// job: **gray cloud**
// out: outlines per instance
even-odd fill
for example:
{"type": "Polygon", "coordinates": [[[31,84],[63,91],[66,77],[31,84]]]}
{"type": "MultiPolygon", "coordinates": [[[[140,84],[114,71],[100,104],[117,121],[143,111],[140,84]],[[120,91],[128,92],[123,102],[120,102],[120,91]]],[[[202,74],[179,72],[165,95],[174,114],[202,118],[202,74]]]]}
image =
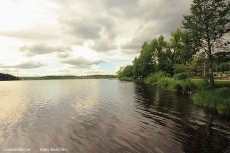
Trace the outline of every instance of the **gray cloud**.
{"type": "Polygon", "coordinates": [[[19,50],[26,53],[25,55],[29,57],[37,55],[48,54],[56,52],[60,53],[61,52],[68,52],[73,50],[70,47],[66,46],[49,46],[43,43],[39,43],[41,44],[35,44],[30,46],[26,45],[21,47],[20,48],[19,50]]]}
{"type": "Polygon", "coordinates": [[[102,63],[106,63],[109,61],[101,59],[91,60],[85,58],[81,56],[78,57],[73,58],[69,58],[60,60],[61,65],[62,64],[66,64],[71,65],[75,67],[82,68],[88,68],[93,65],[97,65],[102,63]]]}
{"type": "Polygon", "coordinates": [[[136,30],[136,36],[133,36],[133,37],[130,41],[125,44],[121,45],[121,48],[123,53],[132,54],[140,52],[142,44],[145,42],[149,43],[152,39],[156,38],[160,35],[164,36],[166,40],[169,40],[170,36],[170,32],[175,30],[181,26],[181,22],[183,18],[183,15],[190,14],[189,8],[192,0],[188,0],[184,1],[180,0],[174,0],[170,1],[166,0],[156,1],[152,1],[148,0],[150,1],[139,1],[139,6],[138,8],[142,11],[141,16],[137,15],[136,16],[141,24],[140,23],[138,27],[136,30]]]}
{"type": "Polygon", "coordinates": [[[29,62],[25,62],[15,65],[3,65],[0,67],[5,68],[10,68],[25,69],[31,69],[38,68],[43,66],[47,66],[49,64],[45,63],[38,62],[32,61],[27,61],[29,62]]]}
{"type": "Polygon", "coordinates": [[[57,57],[60,58],[66,58],[71,56],[72,55],[68,52],[65,52],[61,53],[57,53],[57,57]]]}
{"type": "Polygon", "coordinates": [[[138,35],[135,37],[130,41],[125,44],[121,45],[121,49],[123,53],[131,54],[135,54],[140,53],[142,45],[145,43],[143,42],[148,42],[148,43],[153,39],[152,35],[154,35],[154,32],[150,32],[152,31],[146,33],[142,33],[142,35],[138,35]]]}
{"type": "Polygon", "coordinates": [[[105,10],[106,8],[106,12],[108,12],[113,16],[124,18],[128,18],[130,19],[138,17],[136,16],[141,16],[142,13],[139,6],[138,7],[138,2],[140,2],[140,0],[113,0],[115,1],[102,0],[102,5],[103,3],[105,10]]]}
{"type": "Polygon", "coordinates": [[[95,41],[93,46],[90,46],[91,49],[92,47],[92,49],[97,51],[100,52],[106,52],[117,48],[117,46],[111,41],[107,39],[100,39],[102,40],[95,41]]]}
{"type": "MultiPolygon", "coordinates": [[[[170,36],[170,32],[181,26],[182,15],[190,14],[189,8],[192,0],[160,0],[155,1],[151,0],[104,0],[96,1],[86,0],[82,1],[68,0],[48,0],[52,3],[58,4],[58,9],[54,9],[50,12],[57,14],[57,25],[55,25],[55,30],[46,29],[45,32],[40,34],[33,29],[27,31],[23,31],[9,32],[11,31],[0,32],[0,34],[5,36],[40,40],[44,38],[47,39],[55,39],[55,37],[59,38],[62,42],[65,41],[72,45],[81,45],[90,40],[94,41],[94,45],[88,47],[98,52],[106,52],[119,48],[115,44],[119,39],[124,38],[131,37],[130,41],[120,47],[124,53],[138,53],[138,46],[140,46],[146,41],[148,42],[160,35],[164,35],[168,40],[170,36]],[[138,40],[136,37],[144,37],[138,40]]],[[[49,49],[45,51],[28,51],[26,56],[32,56],[39,54],[48,53],[49,49]]]]}
{"type": "Polygon", "coordinates": [[[77,17],[69,18],[59,18],[58,21],[61,25],[63,32],[67,33],[72,36],[76,39],[78,43],[82,44],[86,41],[88,40],[92,40],[94,41],[94,45],[89,47],[99,52],[106,52],[117,48],[118,47],[114,45],[116,36],[117,36],[116,27],[116,22],[111,18],[101,15],[103,16],[99,15],[93,18],[89,17],[75,18],[77,17]]]}
{"type": "Polygon", "coordinates": [[[36,32],[36,30],[32,30],[26,29],[28,30],[16,31],[0,31],[0,35],[3,36],[16,38],[30,40],[48,40],[57,39],[58,35],[54,34],[55,33],[45,32],[47,33],[40,32],[36,32]]]}
{"type": "Polygon", "coordinates": [[[117,35],[117,25],[116,21],[112,18],[107,16],[99,16],[96,18],[96,22],[98,22],[101,26],[102,30],[102,34],[101,36],[105,37],[111,40],[115,39],[117,35]]]}
{"type": "Polygon", "coordinates": [[[101,28],[100,24],[99,24],[93,20],[95,19],[82,18],[78,18],[74,17],[75,18],[69,18],[63,17],[58,19],[59,22],[62,26],[62,30],[67,33],[79,39],[96,39],[100,38],[100,34],[101,28]]]}

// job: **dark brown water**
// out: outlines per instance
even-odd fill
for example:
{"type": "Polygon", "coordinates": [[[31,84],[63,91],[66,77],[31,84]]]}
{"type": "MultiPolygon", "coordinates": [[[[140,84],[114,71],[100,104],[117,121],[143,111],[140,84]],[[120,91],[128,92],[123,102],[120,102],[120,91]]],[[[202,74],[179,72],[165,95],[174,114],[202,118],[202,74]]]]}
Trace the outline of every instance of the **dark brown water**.
{"type": "Polygon", "coordinates": [[[125,152],[138,153],[178,153],[182,152],[191,153],[212,153],[230,152],[230,122],[229,118],[223,116],[217,115],[215,111],[211,111],[199,106],[193,104],[188,96],[180,93],[176,93],[144,84],[129,82],[121,82],[117,80],[48,80],[46,81],[22,81],[0,82],[0,152],[4,152],[10,148],[17,148],[28,149],[30,153],[52,152],[50,148],[55,148],[65,150],[69,153],[111,153],[125,152]],[[211,119],[210,115],[214,116],[211,119]]]}

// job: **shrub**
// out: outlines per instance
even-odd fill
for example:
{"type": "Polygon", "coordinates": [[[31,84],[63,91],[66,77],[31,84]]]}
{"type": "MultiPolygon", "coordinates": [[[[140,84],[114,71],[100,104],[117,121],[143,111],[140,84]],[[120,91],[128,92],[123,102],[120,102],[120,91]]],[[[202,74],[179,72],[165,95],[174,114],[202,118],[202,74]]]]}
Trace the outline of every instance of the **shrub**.
{"type": "Polygon", "coordinates": [[[190,79],[186,79],[186,80],[181,82],[182,90],[188,92],[194,92],[196,90],[196,86],[194,85],[190,79]]]}
{"type": "Polygon", "coordinates": [[[122,77],[121,80],[126,81],[132,81],[135,80],[131,77],[122,77]]]}
{"type": "Polygon", "coordinates": [[[161,72],[157,72],[153,74],[152,74],[148,77],[145,79],[145,82],[149,84],[155,84],[160,78],[164,76],[165,75],[161,72]]]}
{"type": "Polygon", "coordinates": [[[176,83],[172,84],[171,89],[174,90],[178,91],[182,91],[183,87],[182,89],[181,82],[174,82],[176,83]]]}
{"type": "Polygon", "coordinates": [[[173,78],[176,80],[184,80],[190,77],[190,76],[187,72],[184,72],[180,73],[174,74],[173,78]]]}
{"type": "Polygon", "coordinates": [[[209,85],[209,83],[207,79],[203,80],[193,80],[192,82],[194,85],[195,91],[198,92],[203,91],[208,89],[209,85]]]}
{"type": "Polygon", "coordinates": [[[167,87],[175,82],[173,78],[163,77],[161,79],[156,82],[156,84],[163,87],[167,87]]]}

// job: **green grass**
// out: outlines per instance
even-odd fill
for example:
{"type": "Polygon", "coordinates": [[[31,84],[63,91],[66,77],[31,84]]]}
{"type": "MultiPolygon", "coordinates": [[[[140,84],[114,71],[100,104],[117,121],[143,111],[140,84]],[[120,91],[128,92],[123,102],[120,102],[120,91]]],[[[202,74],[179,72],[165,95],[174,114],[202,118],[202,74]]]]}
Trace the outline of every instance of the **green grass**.
{"type": "Polygon", "coordinates": [[[230,114],[230,81],[215,81],[215,89],[209,89],[209,80],[205,79],[206,80],[193,80],[189,79],[181,80],[176,80],[172,78],[167,77],[163,77],[161,74],[163,73],[158,73],[152,75],[145,79],[145,83],[152,84],[160,86],[176,91],[183,91],[197,93],[192,96],[192,98],[194,103],[200,105],[216,109],[221,114],[230,114]]]}
{"type": "MultiPolygon", "coordinates": [[[[214,81],[215,87],[218,88],[226,87],[230,87],[230,81],[214,81]]],[[[207,85],[207,87],[209,83],[206,81],[208,81],[210,80],[205,81],[204,80],[192,80],[192,82],[197,86],[201,86],[199,85],[206,86],[204,85],[205,83],[203,82],[206,82],[207,85]]]]}
{"type": "Polygon", "coordinates": [[[230,89],[225,87],[223,88],[214,89],[210,90],[206,90],[202,92],[195,94],[192,98],[194,103],[200,105],[211,108],[215,108],[221,114],[229,114],[230,112],[230,89]]]}
{"type": "Polygon", "coordinates": [[[201,79],[201,77],[199,76],[193,76],[189,78],[193,79],[201,79]]]}
{"type": "Polygon", "coordinates": [[[230,81],[215,81],[214,83],[216,88],[229,87],[230,89],[230,81]]]}
{"type": "Polygon", "coordinates": [[[176,80],[172,78],[162,76],[162,73],[158,73],[152,75],[145,79],[145,83],[152,84],[156,85],[176,91],[183,91],[197,93],[192,96],[192,98],[194,103],[200,105],[216,109],[221,114],[230,114],[230,81],[215,81],[215,89],[209,89],[209,80],[205,79],[206,80],[193,80],[189,79],[181,80],[176,80]]]}

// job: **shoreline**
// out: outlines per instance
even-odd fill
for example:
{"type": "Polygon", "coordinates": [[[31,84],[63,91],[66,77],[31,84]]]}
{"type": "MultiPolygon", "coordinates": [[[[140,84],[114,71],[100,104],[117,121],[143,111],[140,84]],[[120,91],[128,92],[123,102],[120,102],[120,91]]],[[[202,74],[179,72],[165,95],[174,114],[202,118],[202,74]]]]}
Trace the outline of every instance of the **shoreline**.
{"type": "MultiPolygon", "coordinates": [[[[128,80],[128,82],[135,82],[144,83],[152,86],[159,87],[165,90],[169,90],[175,92],[191,95],[192,97],[193,104],[202,106],[205,108],[213,109],[213,108],[221,115],[230,115],[230,94],[230,89],[225,86],[222,86],[218,88],[213,89],[209,89],[206,85],[205,89],[203,86],[202,88],[202,84],[192,83],[192,87],[189,89],[190,91],[176,90],[171,89],[173,84],[168,83],[166,87],[164,87],[160,85],[152,84],[148,83],[143,80],[142,81],[128,80]],[[191,90],[193,90],[196,92],[192,92],[191,90]],[[171,87],[171,88],[169,87],[170,85],[171,87]]],[[[127,81],[125,80],[119,80],[122,81],[127,81]]],[[[216,81],[217,82],[220,80],[216,81]]]]}

